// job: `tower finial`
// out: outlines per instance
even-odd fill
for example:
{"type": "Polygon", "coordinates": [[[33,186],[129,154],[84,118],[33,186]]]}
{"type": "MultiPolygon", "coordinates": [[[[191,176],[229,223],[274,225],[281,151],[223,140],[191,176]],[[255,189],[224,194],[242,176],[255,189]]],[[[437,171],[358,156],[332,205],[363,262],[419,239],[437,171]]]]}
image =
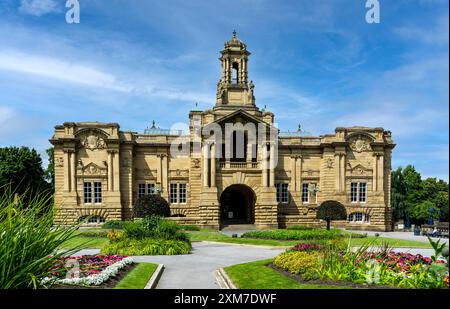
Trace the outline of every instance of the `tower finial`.
{"type": "Polygon", "coordinates": [[[237,36],[236,30],[233,30],[232,34],[233,38],[236,38],[237,36]]]}

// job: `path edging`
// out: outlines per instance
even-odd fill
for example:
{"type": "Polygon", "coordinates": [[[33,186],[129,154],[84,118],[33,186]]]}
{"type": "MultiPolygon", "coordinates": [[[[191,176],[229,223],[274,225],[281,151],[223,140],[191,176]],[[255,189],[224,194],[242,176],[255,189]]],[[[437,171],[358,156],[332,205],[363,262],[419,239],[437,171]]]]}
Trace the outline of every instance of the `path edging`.
{"type": "Polygon", "coordinates": [[[286,249],[292,247],[292,245],[288,246],[275,246],[263,245],[245,244],[231,243],[216,241],[211,241],[203,240],[201,241],[195,241],[197,242],[201,242],[215,244],[221,244],[239,246],[250,247],[266,249],[286,249]]]}
{"type": "Polygon", "coordinates": [[[144,288],[145,289],[155,289],[158,283],[164,269],[164,264],[158,264],[157,268],[149,280],[144,288]]]}
{"type": "Polygon", "coordinates": [[[237,288],[234,284],[231,279],[226,273],[223,268],[219,268],[214,272],[215,278],[218,284],[221,289],[237,289],[237,288]]]}

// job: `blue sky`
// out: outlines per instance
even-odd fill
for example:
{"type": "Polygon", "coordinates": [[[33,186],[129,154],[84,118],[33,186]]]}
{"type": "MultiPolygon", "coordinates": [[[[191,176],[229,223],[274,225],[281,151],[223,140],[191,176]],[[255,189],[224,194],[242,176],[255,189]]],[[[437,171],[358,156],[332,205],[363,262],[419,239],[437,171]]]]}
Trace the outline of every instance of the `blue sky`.
{"type": "Polygon", "coordinates": [[[170,128],[174,123],[187,122],[188,112],[199,102],[199,108],[210,108],[214,105],[216,85],[220,77],[219,53],[234,28],[252,53],[249,66],[250,79],[254,81],[257,104],[275,113],[277,123],[282,131],[295,130],[298,124],[314,135],[332,133],[336,127],[358,125],[383,127],[392,131],[397,146],[394,151],[393,167],[413,164],[423,177],[436,177],[448,180],[449,128],[448,60],[449,42],[448,0],[381,0],[381,24],[365,23],[365,0],[305,1],[244,0],[209,1],[79,0],[81,11],[81,24],[66,24],[65,19],[65,0],[1,0],[0,5],[0,146],[25,145],[37,148],[43,155],[55,125],[68,121],[93,121],[118,122],[123,130],[143,131],[154,119],[160,127],[170,128]]]}

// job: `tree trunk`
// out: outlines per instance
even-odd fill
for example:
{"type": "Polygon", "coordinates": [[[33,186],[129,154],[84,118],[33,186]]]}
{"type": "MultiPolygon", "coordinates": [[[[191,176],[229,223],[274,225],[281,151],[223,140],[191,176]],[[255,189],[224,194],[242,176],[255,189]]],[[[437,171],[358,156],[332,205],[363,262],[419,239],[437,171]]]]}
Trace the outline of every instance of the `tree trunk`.
{"type": "Polygon", "coordinates": [[[327,230],[330,230],[330,221],[332,220],[327,220],[327,230]]]}

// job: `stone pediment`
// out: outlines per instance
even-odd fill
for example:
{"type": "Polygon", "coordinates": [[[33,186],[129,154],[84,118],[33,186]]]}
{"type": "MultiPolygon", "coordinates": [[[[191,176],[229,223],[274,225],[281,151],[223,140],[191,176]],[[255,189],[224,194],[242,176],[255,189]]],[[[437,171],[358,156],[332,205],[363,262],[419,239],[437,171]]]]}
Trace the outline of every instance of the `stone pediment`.
{"type": "Polygon", "coordinates": [[[359,153],[369,151],[373,150],[372,149],[371,144],[374,140],[374,139],[370,134],[363,132],[356,132],[349,135],[348,135],[346,139],[350,146],[351,150],[355,151],[359,153]]]}
{"type": "Polygon", "coordinates": [[[108,138],[107,134],[103,131],[98,129],[92,128],[88,128],[80,130],[76,134],[76,135],[80,140],[81,145],[86,149],[91,150],[104,149],[107,147],[106,143],[106,139],[108,138]]]}
{"type": "Polygon", "coordinates": [[[371,175],[372,171],[372,169],[369,169],[360,164],[357,164],[357,165],[351,168],[350,171],[351,175],[354,176],[367,176],[371,175]]]}
{"type": "Polygon", "coordinates": [[[271,126],[271,125],[265,122],[260,118],[250,114],[242,109],[239,109],[225,116],[215,120],[214,122],[205,126],[206,127],[210,126],[212,124],[219,124],[221,125],[227,123],[241,123],[244,125],[247,123],[252,123],[257,124],[261,123],[269,127],[271,126]]]}
{"type": "Polygon", "coordinates": [[[86,175],[99,176],[107,175],[107,167],[103,167],[96,164],[92,162],[86,165],[87,166],[81,165],[83,164],[79,162],[78,166],[78,170],[80,171],[82,175],[86,175]]]}

